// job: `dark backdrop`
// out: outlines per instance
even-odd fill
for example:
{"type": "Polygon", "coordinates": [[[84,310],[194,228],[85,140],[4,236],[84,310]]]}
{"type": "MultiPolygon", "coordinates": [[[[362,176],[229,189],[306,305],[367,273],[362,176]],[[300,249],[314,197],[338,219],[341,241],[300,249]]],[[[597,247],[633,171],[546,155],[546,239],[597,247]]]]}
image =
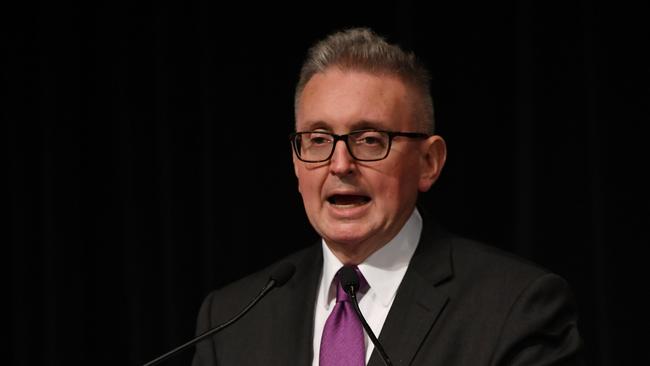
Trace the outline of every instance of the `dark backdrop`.
{"type": "MultiPolygon", "coordinates": [[[[591,365],[644,364],[632,352],[645,344],[630,334],[642,331],[644,309],[634,304],[646,289],[642,251],[650,242],[648,188],[648,136],[642,133],[648,120],[648,15],[644,5],[617,2],[512,0],[499,2],[438,1],[427,4],[411,2],[323,3],[313,7],[195,2],[92,2],[75,6],[52,2],[21,7],[3,5],[2,13],[2,127],[7,154],[5,202],[10,218],[6,246],[10,281],[9,360],[10,365],[139,364],[191,338],[199,304],[208,291],[261,268],[295,250],[313,243],[316,237],[305,218],[292,169],[287,138],[293,126],[293,89],[304,53],[312,42],[343,26],[367,25],[420,55],[432,71],[438,130],[448,141],[449,160],[440,180],[421,202],[451,230],[522,255],[564,276],[574,289],[581,312],[580,326],[591,365]]],[[[169,365],[189,364],[191,350],[170,361],[169,365]]]]}

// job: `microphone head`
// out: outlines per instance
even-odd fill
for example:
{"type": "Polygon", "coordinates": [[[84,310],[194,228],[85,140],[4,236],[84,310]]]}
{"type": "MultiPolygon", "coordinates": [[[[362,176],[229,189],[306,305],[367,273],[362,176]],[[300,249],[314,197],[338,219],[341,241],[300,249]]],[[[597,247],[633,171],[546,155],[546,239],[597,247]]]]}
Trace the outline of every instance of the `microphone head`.
{"type": "Polygon", "coordinates": [[[341,285],[348,295],[352,296],[352,292],[356,292],[359,288],[359,279],[357,274],[353,267],[344,266],[340,269],[339,274],[339,278],[341,285]]]}
{"type": "Polygon", "coordinates": [[[270,274],[270,279],[275,281],[275,287],[279,287],[285,284],[293,275],[295,271],[295,266],[291,263],[285,262],[276,267],[275,270],[270,274]]]}

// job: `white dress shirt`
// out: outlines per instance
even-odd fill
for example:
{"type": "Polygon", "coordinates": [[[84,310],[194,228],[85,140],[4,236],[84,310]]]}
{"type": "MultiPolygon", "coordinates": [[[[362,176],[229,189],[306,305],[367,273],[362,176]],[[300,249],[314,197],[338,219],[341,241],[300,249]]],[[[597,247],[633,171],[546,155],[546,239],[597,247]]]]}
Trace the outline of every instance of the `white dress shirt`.
{"type": "MultiPolygon", "coordinates": [[[[371,255],[362,263],[357,266],[369,284],[369,290],[358,298],[360,309],[372,331],[378,338],[397,291],[415,250],[420,237],[422,226],[422,219],[418,211],[415,209],[399,233],[389,242],[371,255]]],[[[335,304],[336,296],[336,289],[333,283],[334,276],[343,265],[322,240],[323,263],[315,310],[313,344],[313,366],[318,366],[321,337],[325,323],[335,304]]],[[[366,351],[365,360],[367,364],[373,351],[374,346],[364,330],[366,351]]]]}

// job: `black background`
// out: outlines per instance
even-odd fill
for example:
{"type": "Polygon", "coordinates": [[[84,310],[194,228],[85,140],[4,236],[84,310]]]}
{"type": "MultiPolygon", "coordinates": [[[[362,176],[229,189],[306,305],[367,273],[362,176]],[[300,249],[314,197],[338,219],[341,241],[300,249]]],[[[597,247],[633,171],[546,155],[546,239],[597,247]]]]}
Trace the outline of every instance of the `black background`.
{"type": "MultiPolygon", "coordinates": [[[[419,55],[430,68],[438,131],[448,142],[449,158],[440,181],[421,200],[448,229],[522,255],[564,276],[574,289],[581,313],[580,325],[590,365],[644,364],[634,350],[643,350],[644,312],[637,302],[647,289],[643,252],[650,242],[650,204],[648,200],[648,134],[648,11],[643,3],[515,0],[496,2],[332,2],[296,5],[201,2],[89,2],[83,6],[55,2],[2,8],[2,121],[6,151],[6,203],[10,216],[7,244],[10,282],[9,365],[138,365],[192,337],[199,304],[208,291],[259,269],[317,239],[304,215],[293,172],[287,135],[293,128],[293,90],[302,59],[309,45],[334,30],[350,26],[368,26],[419,55]]],[[[167,362],[171,365],[189,364],[191,350],[167,362]]]]}

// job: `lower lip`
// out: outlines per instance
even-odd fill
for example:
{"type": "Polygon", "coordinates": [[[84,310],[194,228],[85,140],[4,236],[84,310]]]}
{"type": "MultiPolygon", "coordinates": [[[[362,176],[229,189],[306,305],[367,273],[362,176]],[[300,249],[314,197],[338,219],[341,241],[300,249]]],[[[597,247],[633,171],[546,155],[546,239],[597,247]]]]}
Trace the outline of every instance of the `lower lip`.
{"type": "Polygon", "coordinates": [[[350,219],[357,218],[363,216],[368,209],[372,200],[360,205],[335,205],[327,202],[327,206],[328,206],[333,217],[337,218],[350,219]]]}

